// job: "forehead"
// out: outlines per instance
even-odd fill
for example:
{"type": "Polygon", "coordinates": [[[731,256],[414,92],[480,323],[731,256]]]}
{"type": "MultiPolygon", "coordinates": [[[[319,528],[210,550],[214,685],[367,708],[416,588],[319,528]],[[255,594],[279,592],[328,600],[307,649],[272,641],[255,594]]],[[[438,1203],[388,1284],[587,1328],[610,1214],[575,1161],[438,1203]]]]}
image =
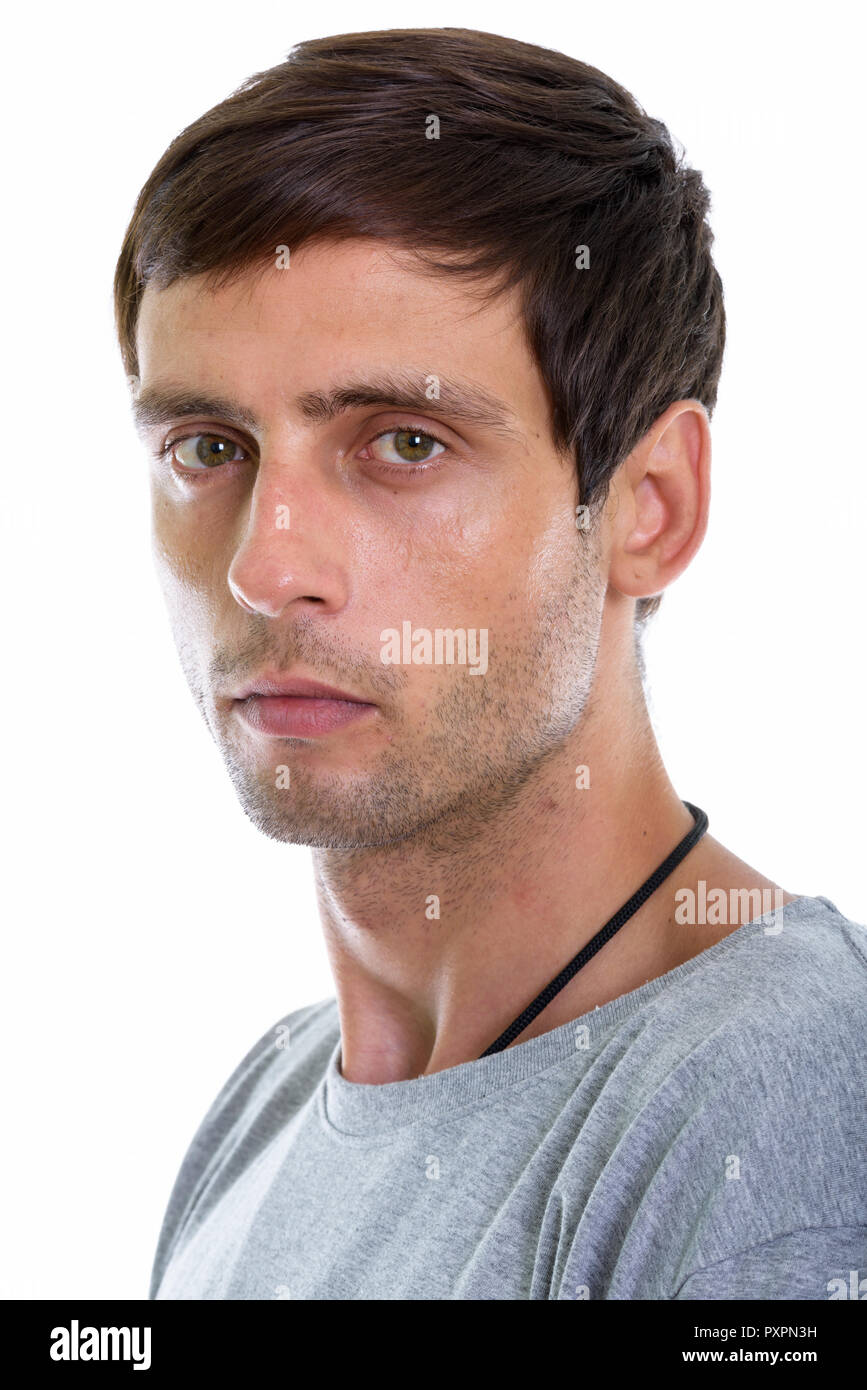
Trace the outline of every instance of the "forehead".
{"type": "Polygon", "coordinates": [[[215,290],[203,275],[183,279],[161,291],[147,286],[140,306],[137,340],[141,384],[160,378],[199,385],[231,385],[236,394],[254,392],[260,401],[270,384],[301,390],[319,388],[348,369],[395,368],[474,379],[505,400],[516,414],[531,420],[547,420],[548,395],[525,338],[518,295],[514,290],[484,303],[467,279],[424,273],[409,253],[383,243],[360,239],[336,244],[309,244],[290,254],[288,268],[277,268],[277,258],[249,269],[231,284],[215,290]]]}

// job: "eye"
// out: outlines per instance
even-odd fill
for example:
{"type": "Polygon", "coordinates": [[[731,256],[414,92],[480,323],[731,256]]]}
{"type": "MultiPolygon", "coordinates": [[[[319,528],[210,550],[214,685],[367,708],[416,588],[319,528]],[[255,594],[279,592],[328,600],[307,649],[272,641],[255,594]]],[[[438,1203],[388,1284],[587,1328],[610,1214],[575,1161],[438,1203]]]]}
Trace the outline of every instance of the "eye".
{"type": "Polygon", "coordinates": [[[192,472],[203,472],[225,463],[239,461],[238,454],[245,457],[243,449],[232,438],[211,434],[197,434],[168,442],[163,452],[179,463],[181,467],[192,472]]]}
{"type": "Polygon", "coordinates": [[[372,441],[370,446],[375,460],[386,465],[405,464],[403,465],[424,464],[446,451],[446,445],[433,434],[411,427],[401,427],[383,432],[372,441]],[[384,452],[380,454],[375,452],[373,445],[380,445],[384,452]],[[392,437],[393,444],[384,443],[392,437]],[[432,453],[431,449],[436,449],[438,453],[432,453]]]}

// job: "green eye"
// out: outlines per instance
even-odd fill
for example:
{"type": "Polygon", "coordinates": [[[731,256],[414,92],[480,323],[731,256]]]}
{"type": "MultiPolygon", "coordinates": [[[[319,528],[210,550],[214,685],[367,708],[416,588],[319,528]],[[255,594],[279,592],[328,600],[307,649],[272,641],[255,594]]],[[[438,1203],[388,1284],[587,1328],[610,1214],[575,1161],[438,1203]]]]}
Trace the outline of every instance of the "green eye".
{"type": "Polygon", "coordinates": [[[201,434],[176,441],[170,447],[171,452],[182,466],[195,471],[212,468],[225,462],[236,461],[235,456],[240,447],[234,440],[221,436],[201,434]]]}
{"type": "Polygon", "coordinates": [[[374,443],[383,447],[386,452],[384,457],[380,457],[379,461],[385,463],[415,463],[426,462],[438,455],[432,453],[432,448],[442,453],[446,448],[436,437],[421,430],[409,428],[401,428],[388,431],[377,437],[374,443]],[[393,436],[393,442],[390,446],[384,442],[393,436]]]}

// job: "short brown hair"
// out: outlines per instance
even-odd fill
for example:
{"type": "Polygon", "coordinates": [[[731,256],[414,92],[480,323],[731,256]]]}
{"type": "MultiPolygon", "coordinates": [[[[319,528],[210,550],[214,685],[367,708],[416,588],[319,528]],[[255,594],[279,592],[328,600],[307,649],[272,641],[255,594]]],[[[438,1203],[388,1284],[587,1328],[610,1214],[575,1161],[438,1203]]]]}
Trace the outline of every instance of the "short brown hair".
{"type": "MultiPolygon", "coordinates": [[[[387,239],[410,250],[435,273],[491,277],[498,291],[519,285],[527,339],[551,397],[554,444],[574,456],[579,500],[591,507],[604,500],[612,474],[659,415],[676,399],[697,399],[712,413],[726,338],[722,286],[710,254],[709,195],[699,172],[684,166],[665,125],[647,115],[630,94],[604,73],[556,51],[473,29],[441,28],[363,32],[301,42],[280,65],[255,75],[183,131],[167,148],[141,191],[123,242],[114,279],[116,324],[126,371],[137,376],[136,323],[145,286],[164,288],[178,279],[206,272],[218,287],[287,244],[294,251],[307,241],[365,236],[387,239]]],[[[660,602],[655,596],[637,602],[637,617],[645,618],[660,602]]]]}

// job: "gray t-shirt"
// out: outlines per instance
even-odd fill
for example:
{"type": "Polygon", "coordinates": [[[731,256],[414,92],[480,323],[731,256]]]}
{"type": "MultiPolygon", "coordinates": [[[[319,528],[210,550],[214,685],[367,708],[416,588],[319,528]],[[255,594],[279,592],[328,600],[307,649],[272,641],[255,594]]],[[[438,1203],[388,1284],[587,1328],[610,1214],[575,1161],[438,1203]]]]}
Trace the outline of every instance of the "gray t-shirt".
{"type": "Polygon", "coordinates": [[[784,908],[782,928],[773,913],[742,926],[686,963],[575,1020],[499,1053],[424,1077],[385,1084],[350,1083],[339,1073],[340,1035],[336,1001],[330,998],[288,1014],[253,1047],[220,1092],[194,1136],[170,1197],[153,1268],[151,1299],[794,1299],[867,1298],[867,1167],[865,1149],[867,931],[822,897],[803,897],[784,908]]]}

